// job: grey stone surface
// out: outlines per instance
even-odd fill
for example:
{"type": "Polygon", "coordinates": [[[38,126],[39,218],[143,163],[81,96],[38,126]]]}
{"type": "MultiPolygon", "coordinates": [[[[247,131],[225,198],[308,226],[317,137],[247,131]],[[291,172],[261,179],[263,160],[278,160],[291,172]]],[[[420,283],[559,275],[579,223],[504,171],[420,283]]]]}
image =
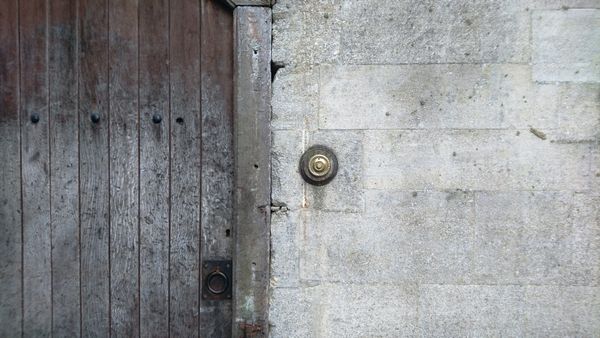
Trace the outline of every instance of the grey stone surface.
{"type": "Polygon", "coordinates": [[[363,136],[361,131],[318,131],[311,134],[310,144],[318,144],[327,146],[335,153],[338,160],[339,169],[337,175],[332,182],[325,186],[318,186],[306,185],[307,199],[307,205],[309,208],[326,211],[361,212],[364,208],[364,202],[361,172],[363,161],[363,148],[362,144],[363,136]]]}
{"type": "Polygon", "coordinates": [[[530,66],[510,64],[490,65],[451,64],[447,65],[352,66],[320,66],[319,127],[325,129],[433,129],[470,128],[485,129],[504,128],[527,129],[532,126],[542,129],[550,136],[562,139],[589,139],[597,136],[600,128],[600,84],[536,84],[531,81],[530,66]]]}
{"type": "Polygon", "coordinates": [[[318,67],[295,68],[292,66],[282,68],[277,72],[275,80],[273,84],[273,96],[272,105],[273,109],[272,120],[272,128],[276,130],[298,130],[302,129],[313,130],[317,128],[318,98],[319,92],[318,67]]]}
{"type": "Polygon", "coordinates": [[[344,63],[357,64],[449,63],[498,63],[502,62],[527,63],[530,57],[529,36],[529,14],[525,1],[513,0],[504,1],[488,0],[455,1],[451,0],[438,1],[434,0],[415,0],[413,1],[388,1],[383,4],[374,5],[373,1],[344,1],[342,7],[343,26],[342,43],[342,58],[344,63]]]}
{"type": "Polygon", "coordinates": [[[336,62],[340,59],[342,22],[340,8],[341,0],[279,0],[273,8],[273,62],[294,66],[336,62]]]}
{"type": "Polygon", "coordinates": [[[410,337],[415,335],[417,326],[417,304],[418,294],[416,285],[406,284],[387,285],[383,284],[351,284],[335,283],[320,286],[320,297],[319,301],[322,306],[321,329],[317,337],[410,337]]]}
{"type": "Polygon", "coordinates": [[[271,287],[278,288],[284,287],[288,288],[293,287],[299,287],[300,280],[299,263],[301,252],[300,244],[304,224],[303,219],[303,212],[291,211],[283,209],[272,213],[271,222],[271,241],[279,244],[271,249],[271,287]]]}
{"type": "Polygon", "coordinates": [[[525,1],[529,9],[558,9],[565,10],[579,8],[600,8],[600,0],[523,0],[525,1]]]}
{"type": "Polygon", "coordinates": [[[532,17],[533,65],[533,80],[544,82],[560,81],[583,82],[600,82],[600,28],[600,9],[570,9],[568,10],[555,10],[533,11],[532,17]]]}
{"type": "Polygon", "coordinates": [[[590,143],[561,143],[540,139],[528,130],[513,131],[495,130],[438,130],[432,131],[410,130],[406,131],[386,130],[365,132],[364,148],[365,152],[364,187],[374,189],[401,189],[405,190],[436,189],[511,190],[589,190],[593,184],[589,165],[591,156],[590,143]]]}
{"type": "Polygon", "coordinates": [[[413,283],[427,281],[434,283],[469,283],[473,252],[473,197],[471,193],[459,191],[442,192],[404,191],[391,192],[381,191],[367,191],[365,197],[367,202],[366,211],[362,217],[346,213],[328,213],[324,212],[312,213],[307,219],[305,226],[304,251],[300,259],[302,279],[310,280],[358,282],[413,283]]]}
{"type": "Polygon", "coordinates": [[[525,329],[525,336],[546,337],[597,337],[600,333],[600,288],[596,287],[566,286],[532,286],[525,287],[525,318],[527,325],[525,329]]]}
{"type": "Polygon", "coordinates": [[[477,192],[474,199],[475,221],[475,246],[473,282],[484,284],[559,285],[577,285],[600,286],[600,225],[598,215],[598,198],[588,194],[568,192],[477,192]]]}
{"type": "Polygon", "coordinates": [[[271,337],[301,338],[316,337],[318,326],[318,304],[313,302],[314,296],[313,289],[291,288],[274,288],[271,293],[269,310],[270,330],[271,337]]]}
{"type": "Polygon", "coordinates": [[[273,61],[282,66],[273,83],[273,177],[271,333],[272,337],[480,337],[523,336],[532,337],[600,336],[600,132],[600,87],[597,70],[600,25],[596,24],[600,0],[421,0],[397,1],[353,0],[279,0],[274,9],[273,61]],[[331,184],[317,188],[304,184],[298,172],[298,161],[304,149],[318,143],[329,145],[339,156],[341,173],[331,184]]]}
{"type": "Polygon", "coordinates": [[[271,198],[273,204],[284,204],[288,209],[297,210],[306,205],[305,190],[302,179],[299,173],[299,159],[304,150],[305,138],[305,133],[300,130],[282,130],[272,132],[272,148],[271,152],[272,170],[272,189],[271,198]]]}
{"type": "Polygon", "coordinates": [[[525,293],[524,287],[520,286],[461,285],[425,285],[419,287],[419,328],[423,337],[457,337],[461,336],[478,337],[524,337],[525,321],[525,309],[523,300],[525,293]]]}

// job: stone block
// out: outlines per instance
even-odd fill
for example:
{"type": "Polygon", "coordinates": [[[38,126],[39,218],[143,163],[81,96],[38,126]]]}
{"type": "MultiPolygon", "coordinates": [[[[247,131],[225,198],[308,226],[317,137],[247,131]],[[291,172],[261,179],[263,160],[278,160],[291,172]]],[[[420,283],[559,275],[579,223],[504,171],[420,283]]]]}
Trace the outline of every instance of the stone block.
{"type": "Polygon", "coordinates": [[[419,327],[422,337],[518,337],[524,335],[525,318],[523,297],[525,293],[524,288],[520,286],[504,285],[426,285],[419,285],[419,327]]]}
{"type": "Polygon", "coordinates": [[[475,240],[476,246],[473,268],[473,279],[476,283],[489,284],[580,285],[597,285],[600,281],[598,262],[600,261],[600,231],[598,199],[594,194],[589,194],[560,191],[529,192],[525,191],[499,192],[482,192],[475,192],[475,240]]]}
{"type": "Polygon", "coordinates": [[[402,131],[387,130],[365,132],[364,147],[365,155],[364,184],[367,189],[379,189],[424,190],[428,189],[503,190],[589,190],[592,184],[590,174],[591,149],[588,143],[552,143],[541,134],[535,135],[531,131],[479,130],[459,130],[439,131],[412,130],[402,131]]]}
{"type": "Polygon", "coordinates": [[[306,280],[341,281],[368,283],[384,282],[389,283],[409,283],[424,282],[447,283],[464,283],[470,281],[470,270],[473,253],[473,215],[471,194],[457,191],[444,192],[366,191],[366,211],[362,216],[343,213],[332,213],[324,212],[312,213],[307,219],[305,230],[305,250],[301,258],[301,277],[306,280]]]}
{"type": "Polygon", "coordinates": [[[272,170],[272,202],[277,205],[285,204],[286,207],[291,210],[297,210],[303,207],[305,203],[305,198],[303,181],[299,173],[299,160],[304,150],[304,135],[303,131],[297,130],[280,130],[272,132],[272,148],[271,152],[272,170]]]}
{"type": "Polygon", "coordinates": [[[325,1],[317,0],[298,1],[294,0],[279,0],[273,8],[273,53],[272,57],[274,62],[289,65],[307,65],[325,63],[334,63],[338,61],[340,56],[342,20],[340,16],[340,0],[329,0],[325,1]]]}
{"type": "Polygon", "coordinates": [[[566,236],[558,250],[558,254],[561,259],[561,285],[568,285],[591,286],[600,286],[600,242],[600,196],[597,189],[593,194],[578,193],[574,194],[572,201],[572,215],[570,224],[566,223],[569,228],[566,236]]]}
{"type": "Polygon", "coordinates": [[[541,82],[571,81],[576,82],[600,82],[600,9],[570,9],[568,10],[541,10],[532,12],[533,80],[541,82]]]}
{"type": "Polygon", "coordinates": [[[532,285],[525,288],[525,313],[526,329],[523,336],[552,337],[596,337],[600,335],[600,292],[600,288],[596,287],[568,286],[536,286],[532,285]]]}
{"type": "Polygon", "coordinates": [[[371,1],[348,1],[343,3],[342,14],[343,24],[342,35],[342,59],[344,64],[404,64],[427,63],[526,63],[530,60],[529,39],[529,12],[526,7],[526,2],[516,0],[502,1],[488,0],[458,1],[414,0],[412,1],[390,1],[375,4],[371,1]]]}
{"type": "Polygon", "coordinates": [[[335,283],[320,286],[320,300],[322,320],[322,329],[314,336],[321,337],[410,337],[416,336],[417,328],[417,308],[418,290],[416,285],[412,284],[399,285],[379,284],[353,284],[335,283]]]}
{"type": "Polygon", "coordinates": [[[550,138],[576,140],[592,139],[597,136],[600,122],[600,84],[536,84],[531,81],[530,65],[464,65],[408,65],[386,66],[320,66],[319,127],[325,129],[496,129],[502,128],[527,129],[531,127],[543,129],[550,138]]]}
{"type": "Polygon", "coordinates": [[[307,67],[295,70],[293,66],[289,66],[280,69],[277,73],[273,83],[272,116],[272,129],[277,130],[294,129],[298,130],[302,129],[313,130],[317,128],[318,98],[319,92],[318,73],[319,69],[316,67],[307,67]]]}
{"type": "Polygon", "coordinates": [[[302,212],[294,211],[287,211],[283,209],[272,213],[271,222],[271,287],[299,287],[300,280],[299,271],[299,262],[301,253],[303,224],[302,212]]]}
{"type": "Polygon", "coordinates": [[[272,288],[271,293],[269,310],[270,332],[270,337],[277,338],[298,338],[315,337],[315,323],[318,318],[315,318],[316,311],[313,309],[317,306],[312,303],[313,297],[307,297],[305,290],[299,288],[272,288]]]}

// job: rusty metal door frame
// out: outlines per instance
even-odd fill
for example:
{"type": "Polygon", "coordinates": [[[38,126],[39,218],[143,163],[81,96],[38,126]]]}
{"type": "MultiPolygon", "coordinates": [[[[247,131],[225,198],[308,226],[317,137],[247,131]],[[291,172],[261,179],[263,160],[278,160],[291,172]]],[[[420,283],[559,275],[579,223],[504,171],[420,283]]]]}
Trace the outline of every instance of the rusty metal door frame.
{"type": "Polygon", "coordinates": [[[270,123],[271,115],[271,7],[275,0],[221,0],[232,8],[234,12],[234,136],[234,229],[235,248],[234,253],[233,337],[249,337],[268,336],[268,292],[270,268],[270,249],[271,141],[270,123]]]}

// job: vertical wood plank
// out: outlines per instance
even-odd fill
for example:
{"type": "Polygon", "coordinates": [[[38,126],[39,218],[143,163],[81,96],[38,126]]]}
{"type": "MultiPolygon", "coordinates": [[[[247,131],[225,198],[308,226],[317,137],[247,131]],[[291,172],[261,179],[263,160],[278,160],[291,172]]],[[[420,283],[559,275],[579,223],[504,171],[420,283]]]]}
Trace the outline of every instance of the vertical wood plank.
{"type": "Polygon", "coordinates": [[[238,7],[234,10],[236,47],[235,62],[235,109],[234,113],[235,183],[234,211],[236,228],[235,236],[236,248],[234,268],[235,292],[234,312],[235,316],[234,336],[255,335],[268,335],[267,316],[268,310],[270,210],[270,112],[271,78],[270,70],[271,54],[271,9],[262,7],[238,7]]]}
{"type": "Polygon", "coordinates": [[[79,186],[77,87],[77,9],[75,0],[54,0],[49,3],[49,59],[49,108],[51,120],[50,129],[50,170],[52,237],[52,291],[53,316],[52,331],[53,335],[63,337],[75,337],[80,335],[80,296],[79,273],[79,199],[78,190],[79,186]]]}
{"type": "Polygon", "coordinates": [[[49,336],[51,332],[52,311],[51,292],[51,240],[50,217],[49,145],[48,132],[49,125],[48,102],[47,47],[47,9],[46,2],[20,1],[21,109],[21,133],[23,213],[23,325],[25,336],[49,336]],[[31,116],[39,117],[39,122],[33,124],[31,116]]]}
{"type": "Polygon", "coordinates": [[[138,62],[138,0],[123,0],[121,1],[111,1],[109,7],[109,51],[110,153],[110,194],[111,198],[110,209],[111,319],[111,333],[116,336],[134,337],[139,335],[139,165],[138,62]]]}
{"type": "Polygon", "coordinates": [[[198,0],[179,0],[170,2],[170,73],[171,83],[170,87],[171,107],[171,209],[170,300],[170,332],[172,336],[198,337],[199,313],[199,301],[200,207],[201,135],[200,100],[200,9],[198,0]]]}
{"type": "Polygon", "coordinates": [[[80,183],[81,285],[81,325],[82,337],[105,337],[109,335],[110,315],[109,244],[109,143],[108,92],[108,0],[79,0],[79,26],[80,30],[79,59],[80,68],[79,83],[80,183]],[[95,114],[99,119],[95,124],[90,117],[95,114]]]}
{"type": "MultiPolygon", "coordinates": [[[[202,202],[201,235],[202,241],[201,254],[202,260],[219,259],[232,259],[233,239],[232,233],[233,211],[233,17],[231,9],[213,0],[201,0],[202,7],[201,14],[202,118],[202,202]]],[[[231,337],[232,309],[232,301],[201,301],[202,309],[200,317],[201,336],[210,337],[231,337]]]]}
{"type": "Polygon", "coordinates": [[[168,97],[169,91],[168,55],[169,41],[168,13],[169,9],[167,0],[147,0],[140,7],[140,120],[140,278],[140,308],[141,336],[167,337],[169,332],[169,306],[169,282],[169,137],[170,126],[168,97]]]}
{"type": "Polygon", "coordinates": [[[21,336],[22,312],[21,302],[22,298],[21,279],[22,266],[21,255],[21,185],[19,99],[18,4],[16,0],[0,0],[0,66],[0,197],[0,293],[2,300],[0,304],[0,337],[21,336]]]}

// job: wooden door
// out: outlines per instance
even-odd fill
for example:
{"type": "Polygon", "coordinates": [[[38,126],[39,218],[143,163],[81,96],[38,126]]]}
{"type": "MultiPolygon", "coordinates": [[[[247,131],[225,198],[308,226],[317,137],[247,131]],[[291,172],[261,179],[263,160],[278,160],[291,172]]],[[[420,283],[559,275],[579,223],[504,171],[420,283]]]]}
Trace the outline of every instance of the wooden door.
{"type": "Polygon", "coordinates": [[[122,336],[227,337],[232,335],[233,299],[213,300],[203,299],[203,262],[215,260],[227,261],[233,258],[234,148],[233,138],[234,18],[232,9],[215,0],[68,0],[34,1],[0,0],[0,266],[0,337],[33,336],[122,336]]]}

